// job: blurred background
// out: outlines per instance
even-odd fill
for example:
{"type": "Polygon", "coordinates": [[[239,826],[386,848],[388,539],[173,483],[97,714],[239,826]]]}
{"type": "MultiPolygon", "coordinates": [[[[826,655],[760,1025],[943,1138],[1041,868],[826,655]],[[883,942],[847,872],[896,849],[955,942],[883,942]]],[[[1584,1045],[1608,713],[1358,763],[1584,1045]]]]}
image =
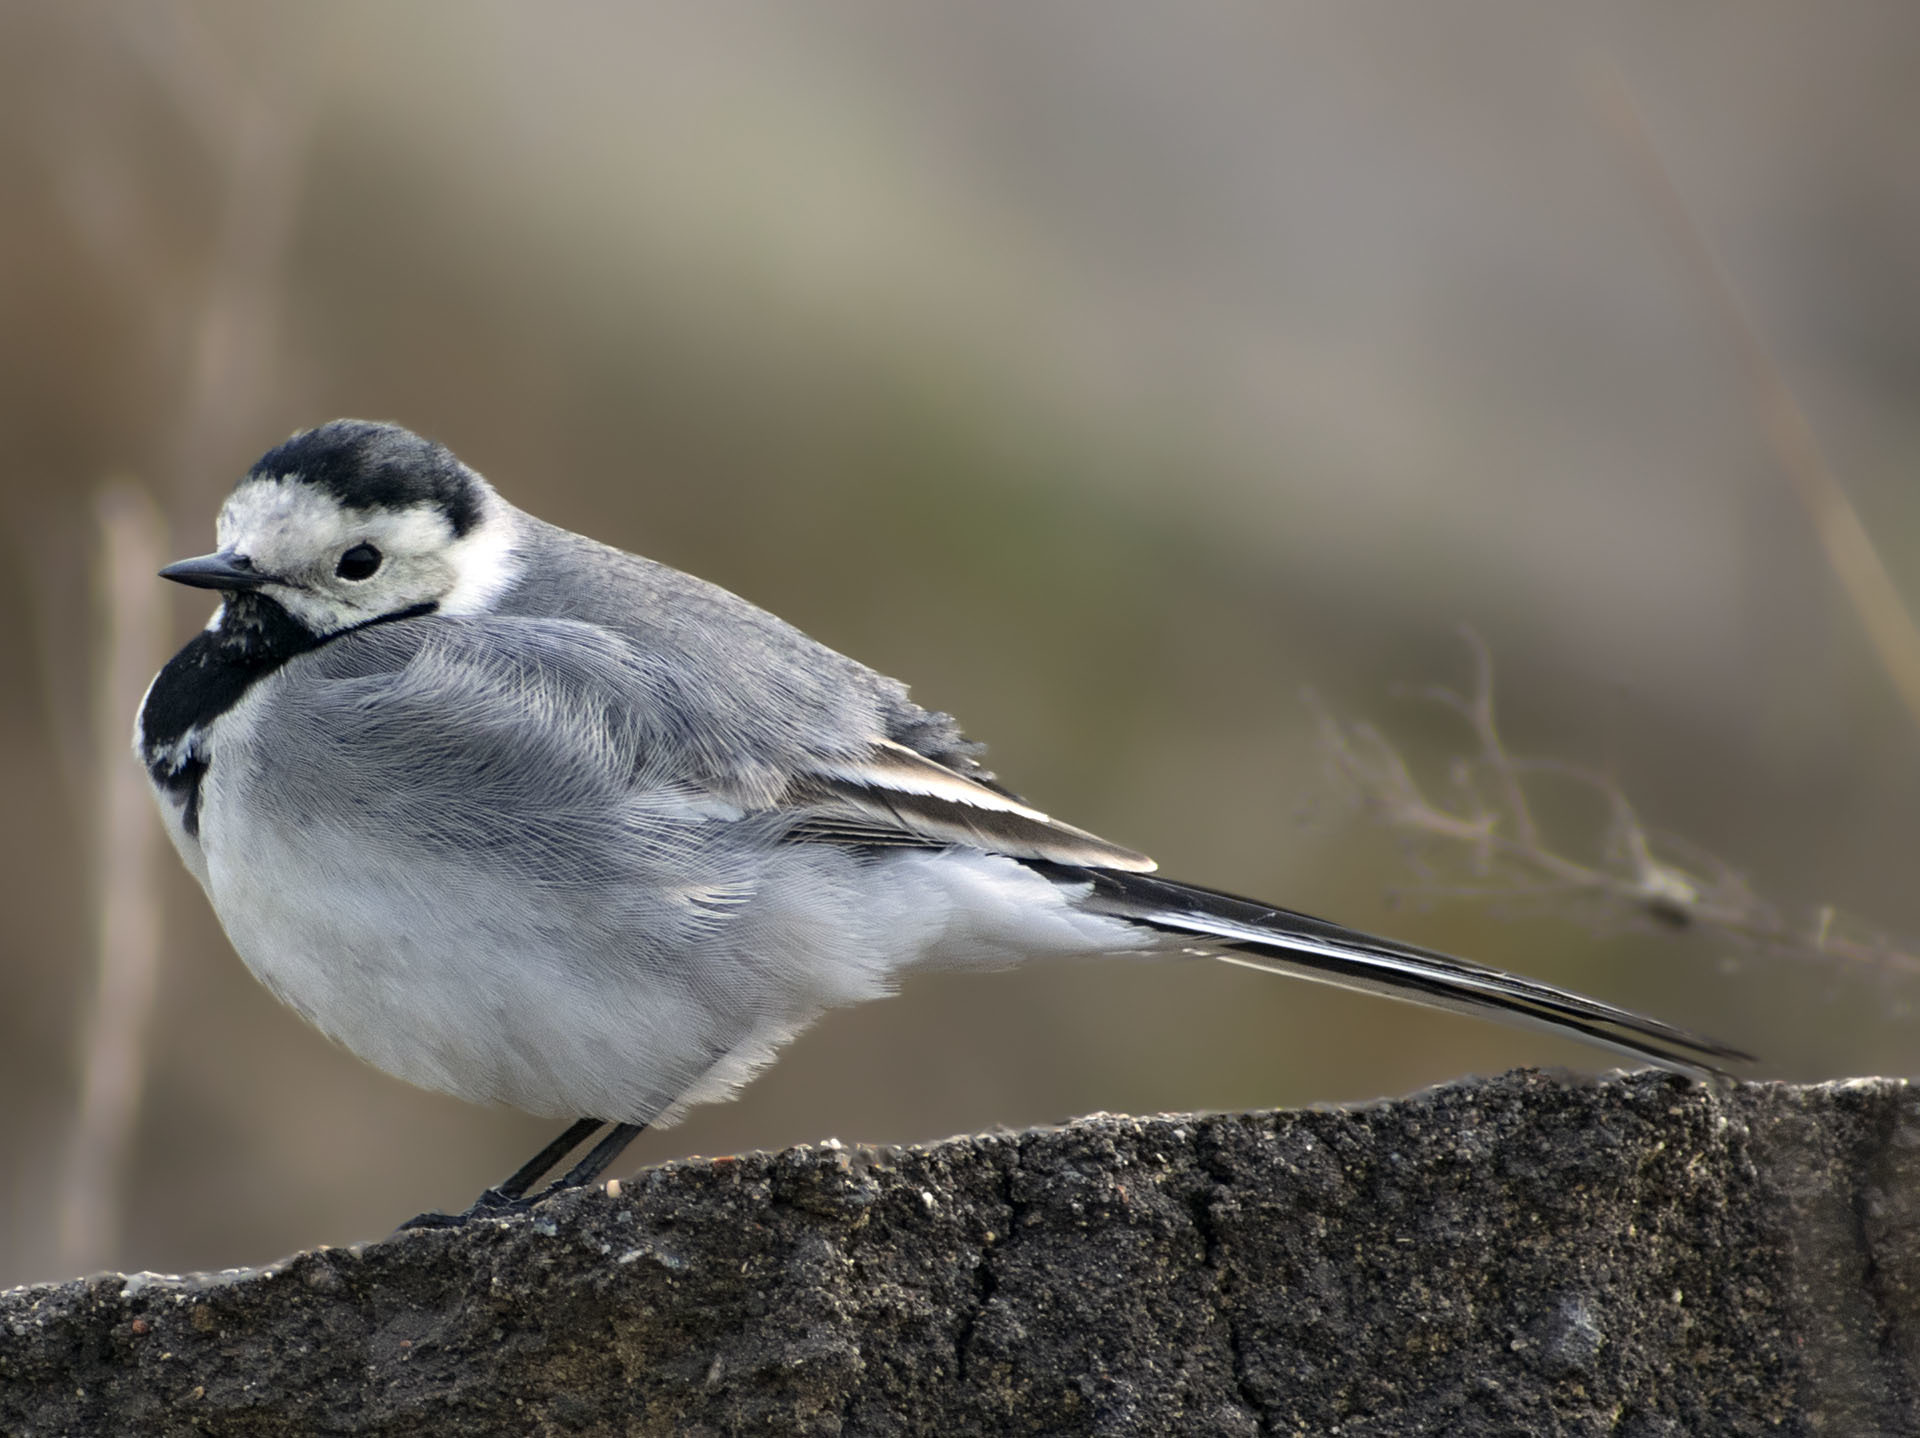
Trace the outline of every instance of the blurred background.
{"type": "MultiPolygon", "coordinates": [[[[547,1125],[414,1092],[331,1048],[252,981],[161,837],[124,744],[146,675],[207,617],[208,602],[150,577],[160,561],[208,550],[218,501],[255,456],[292,430],[341,414],[398,420],[449,444],[524,508],[730,586],[958,714],[1006,780],[1054,813],[1158,856],[1166,873],[1291,904],[1601,994],[1752,1047],[1768,1076],[1911,1072],[1920,977],[1920,727],[1860,619],[1861,570],[1835,566],[1806,501],[1836,475],[1895,586],[1920,601],[1920,88],[1920,8],[1742,3],[988,3],[82,3],[0,3],[0,587],[0,767],[0,1285],[95,1268],[217,1268],[380,1235],[418,1209],[460,1206],[544,1141],[547,1125]],[[1501,812],[1501,775],[1461,715],[1406,688],[1476,682],[1466,623],[1487,645],[1501,736],[1535,802],[1538,841],[1489,856],[1442,820],[1501,812]],[[1829,468],[1793,447],[1803,414],[1829,468]],[[1411,804],[1384,744],[1431,804],[1411,804]]],[[[1608,1056],[1532,1035],[1208,965],[1109,963],[911,982],[897,999],[828,1017],[740,1098],[638,1143],[627,1165],[822,1138],[903,1142],[1074,1115],[1355,1101],[1521,1064],[1607,1068],[1608,1056]]]]}

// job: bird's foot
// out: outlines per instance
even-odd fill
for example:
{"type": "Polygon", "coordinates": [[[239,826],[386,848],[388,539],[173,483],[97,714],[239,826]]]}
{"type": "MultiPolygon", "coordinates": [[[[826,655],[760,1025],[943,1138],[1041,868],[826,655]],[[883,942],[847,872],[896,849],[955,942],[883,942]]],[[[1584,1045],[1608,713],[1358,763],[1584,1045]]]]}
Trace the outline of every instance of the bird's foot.
{"type": "Polygon", "coordinates": [[[531,1207],[534,1200],[527,1197],[513,1198],[495,1186],[484,1191],[466,1211],[456,1214],[434,1211],[418,1214],[399,1225],[395,1233],[431,1229],[449,1229],[462,1227],[474,1219],[500,1217],[522,1212],[531,1207]]]}

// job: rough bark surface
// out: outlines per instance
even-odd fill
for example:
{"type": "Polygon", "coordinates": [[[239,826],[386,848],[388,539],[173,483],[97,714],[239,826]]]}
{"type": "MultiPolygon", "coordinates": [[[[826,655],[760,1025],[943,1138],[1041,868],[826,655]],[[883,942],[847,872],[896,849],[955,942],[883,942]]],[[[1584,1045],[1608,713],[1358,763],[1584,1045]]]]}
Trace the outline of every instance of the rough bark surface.
{"type": "Polygon", "coordinates": [[[1522,1073],[1360,1108],[1145,1119],[1098,1116],[1054,1130],[972,1137],[912,1150],[821,1147],[666,1165],[605,1191],[569,1193],[522,1217],[302,1254],[262,1270],[181,1278],[115,1275],[0,1294],[0,1432],[8,1435],[1049,1434],[1633,1435],[1920,1432],[1920,1109],[1903,1081],[1713,1089],[1655,1073],[1590,1083],[1522,1073]]]}

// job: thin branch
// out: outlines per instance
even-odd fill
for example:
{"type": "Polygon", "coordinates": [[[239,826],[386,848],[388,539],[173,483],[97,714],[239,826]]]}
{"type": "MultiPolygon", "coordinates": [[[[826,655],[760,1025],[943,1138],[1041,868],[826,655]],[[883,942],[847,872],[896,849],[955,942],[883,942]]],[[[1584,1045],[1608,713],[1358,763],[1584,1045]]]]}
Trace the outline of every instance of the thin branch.
{"type": "Polygon", "coordinates": [[[1471,695],[1464,696],[1443,687],[1429,686],[1419,691],[1424,697],[1453,709],[1465,718],[1481,741],[1481,761],[1496,777],[1517,844],[1530,847],[1538,845],[1538,827],[1524,791],[1510,765],[1498,761],[1504,753],[1492,705],[1492,659],[1483,637],[1463,624],[1457,632],[1470,649],[1474,665],[1474,683],[1471,695]]]}
{"type": "Polygon", "coordinates": [[[1338,720],[1313,694],[1308,695],[1331,772],[1371,817],[1421,845],[1432,873],[1443,875],[1453,854],[1472,876],[1470,882],[1429,881],[1419,891],[1429,896],[1481,900],[1596,898],[1626,913],[1638,913],[1678,926],[1700,926],[1789,955],[1851,961],[1920,973],[1920,955],[1877,932],[1860,932],[1829,906],[1818,910],[1801,929],[1791,926],[1733,867],[1695,844],[1647,827],[1619,785],[1611,777],[1565,760],[1516,757],[1508,751],[1496,725],[1492,668],[1484,643],[1469,635],[1474,661],[1473,688],[1465,694],[1439,685],[1408,691],[1462,719],[1471,734],[1473,750],[1449,763],[1451,785],[1464,797],[1457,808],[1430,797],[1405,759],[1373,724],[1338,720]],[[1546,775],[1590,789],[1606,805],[1608,818],[1598,862],[1583,862],[1550,845],[1526,795],[1528,780],[1546,775]]]}

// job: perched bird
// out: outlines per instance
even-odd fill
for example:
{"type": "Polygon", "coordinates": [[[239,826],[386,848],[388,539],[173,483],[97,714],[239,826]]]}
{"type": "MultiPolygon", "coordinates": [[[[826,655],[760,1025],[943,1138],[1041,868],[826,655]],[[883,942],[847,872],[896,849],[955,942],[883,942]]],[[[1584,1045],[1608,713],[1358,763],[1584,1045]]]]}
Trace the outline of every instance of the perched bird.
{"type": "Polygon", "coordinates": [[[394,425],[341,419],[292,436],[248,470],[220,511],[217,552],[162,569],[165,579],[221,592],[217,614],[155,677],[140,710],[135,739],[171,838],[254,975],[309,1022],[373,1065],[424,1088],[578,1122],[468,1212],[509,1207],[605,1125],[609,1131],[554,1187],[591,1182],[643,1127],[729,1094],[826,1008],[884,996],[912,969],[1001,967],[1048,955],[1199,954],[1429,1005],[1530,1022],[1674,1068],[1709,1072],[1738,1050],[1572,992],[1253,901],[1156,877],[1150,858],[1047,816],[996,781],[950,717],[915,706],[904,688],[717,586],[546,523],[514,507],[445,448],[394,425]]]}

